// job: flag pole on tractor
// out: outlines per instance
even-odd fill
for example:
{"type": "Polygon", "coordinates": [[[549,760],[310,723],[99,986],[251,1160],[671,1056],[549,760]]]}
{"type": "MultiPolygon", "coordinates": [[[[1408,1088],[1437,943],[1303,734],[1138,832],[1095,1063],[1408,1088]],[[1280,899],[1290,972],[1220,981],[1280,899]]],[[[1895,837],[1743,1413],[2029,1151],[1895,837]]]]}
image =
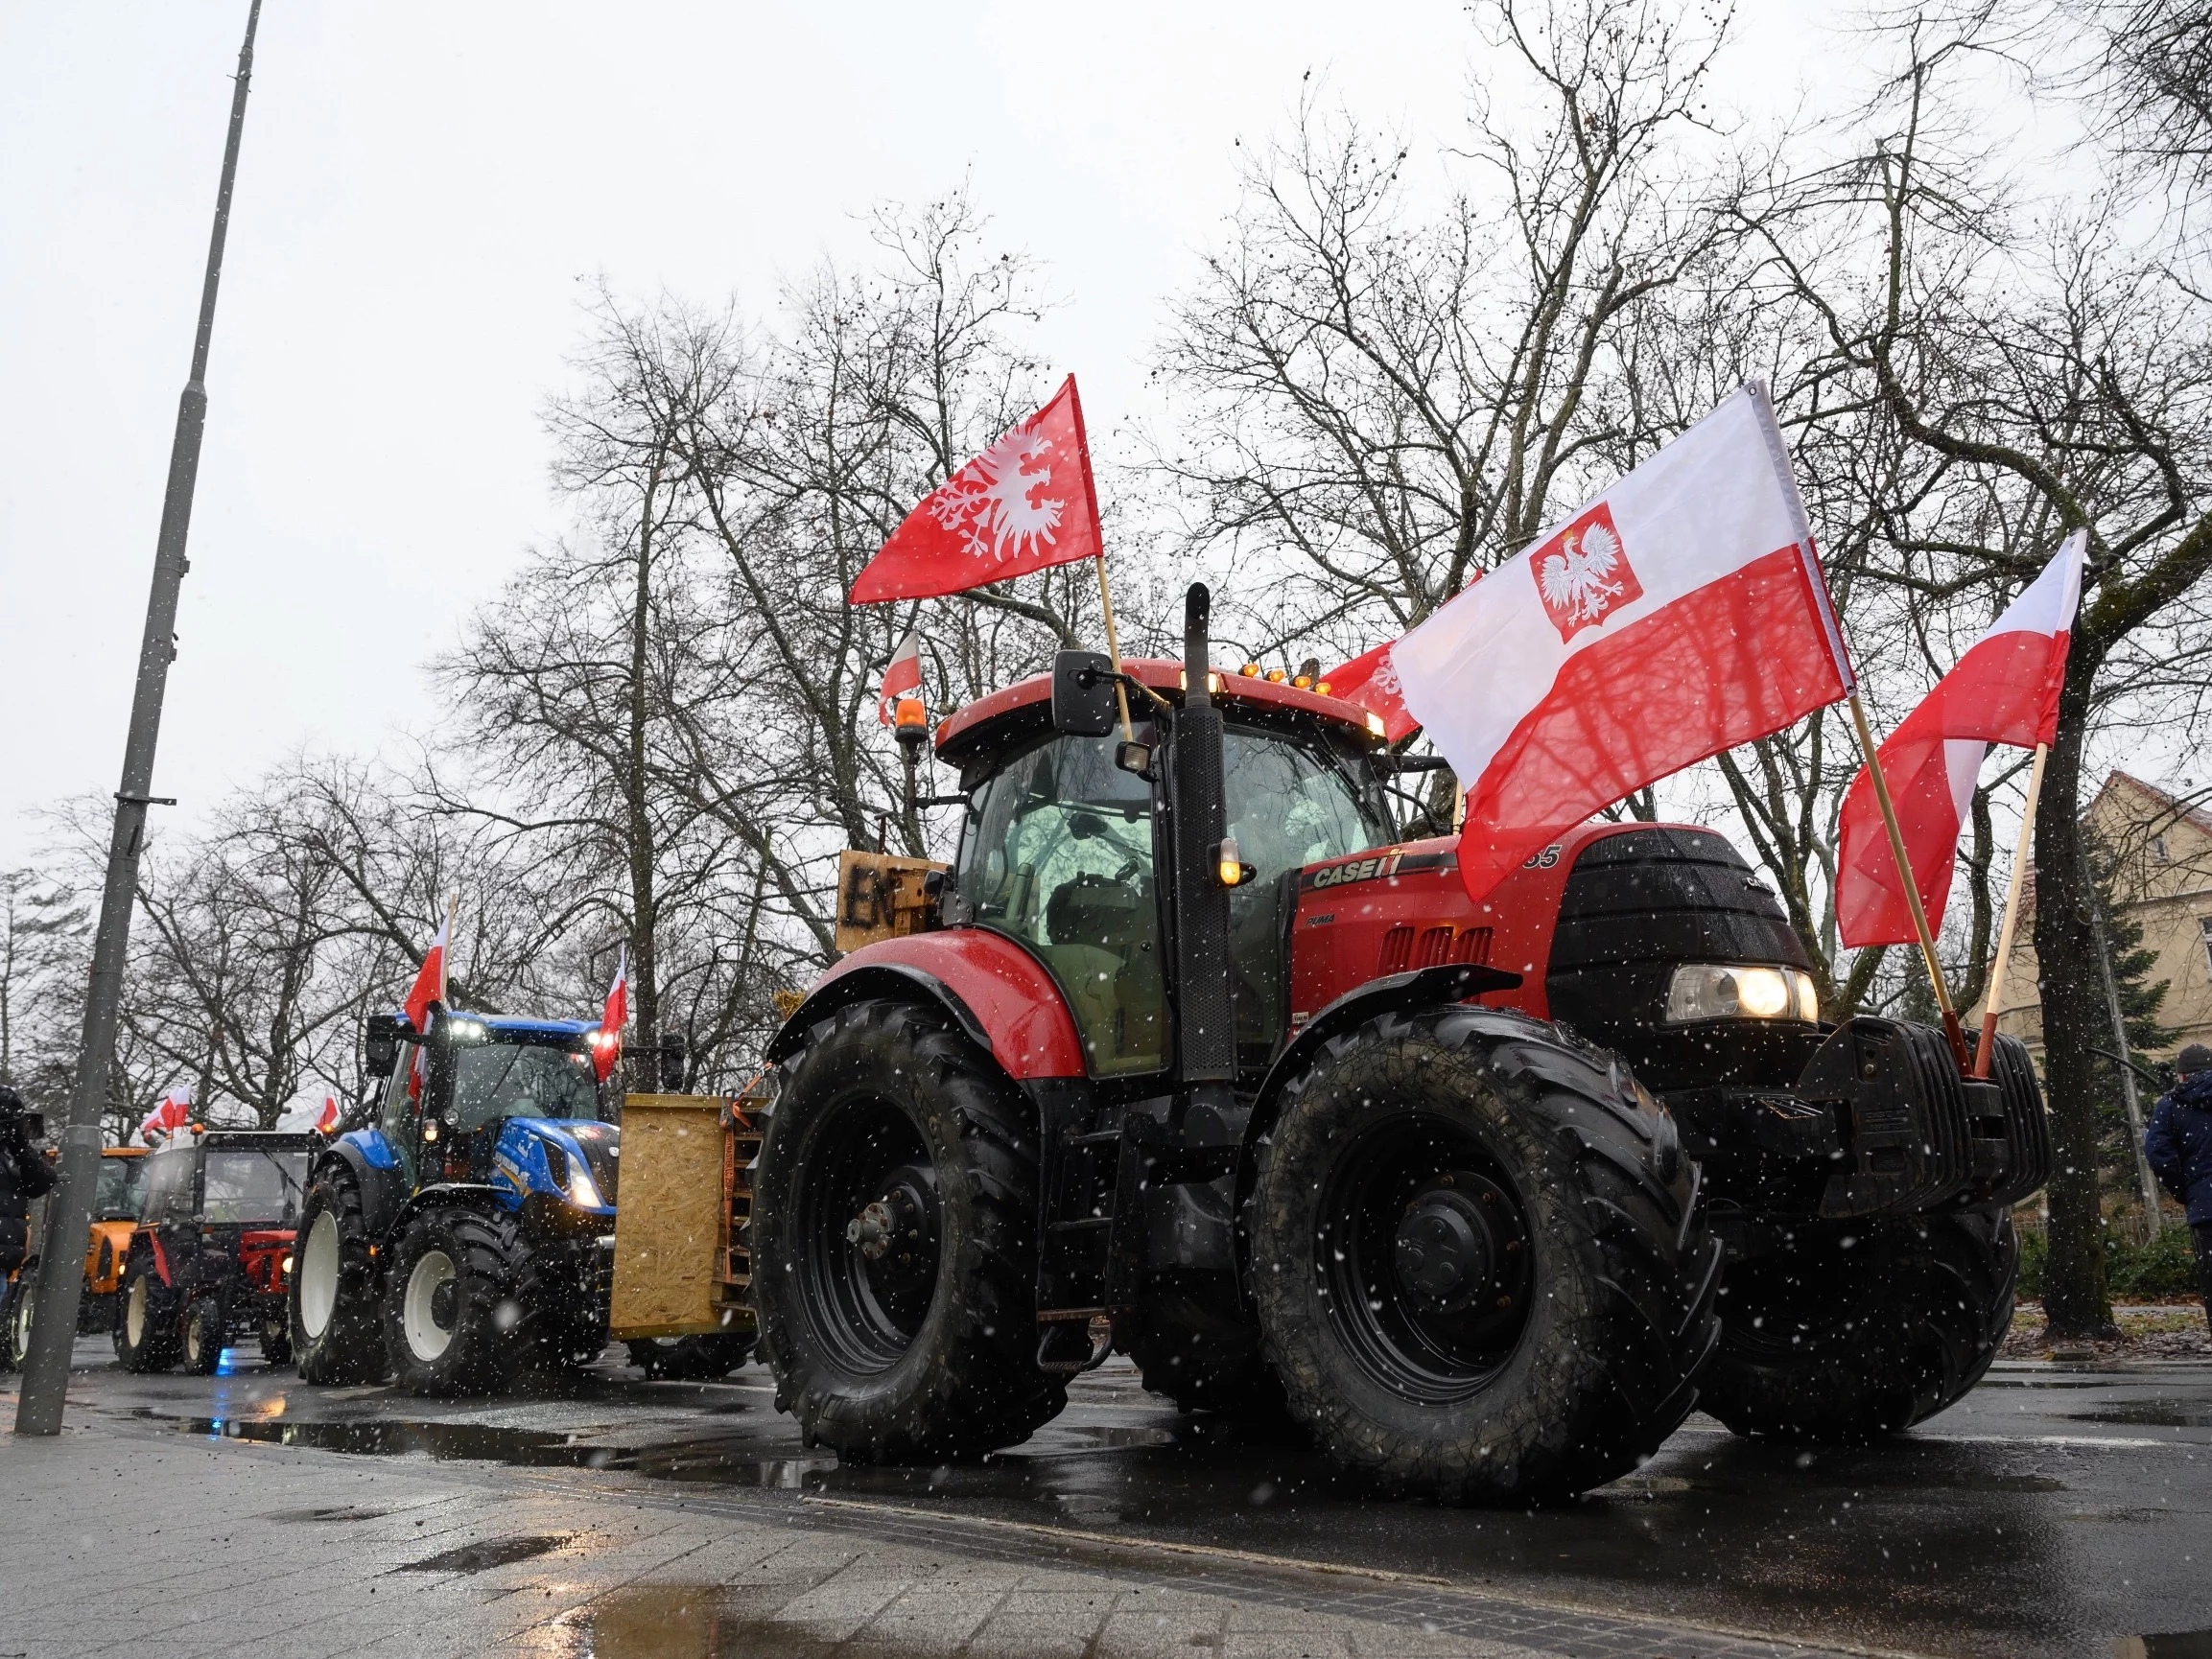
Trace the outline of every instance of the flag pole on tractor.
{"type": "Polygon", "coordinates": [[[2031,854],[2033,832],[2049,750],[2048,742],[2036,744],[2009,884],[1999,940],[1987,993],[1972,1072],[1977,1079],[1988,1078],[1997,1022],[2018,916],[2018,904],[2022,876],[2031,854]]]}
{"type": "MultiPolygon", "coordinates": [[[[1047,404],[1003,434],[913,508],[857,578],[848,596],[852,604],[944,596],[1078,560],[1095,559],[1109,652],[1118,674],[1121,662],[1104,559],[1102,528],[1076,383],[1071,373],[1047,404]]],[[[1125,690],[1117,684],[1125,736],[1131,732],[1125,690]]]]}
{"type": "MultiPolygon", "coordinates": [[[[1937,999],[1945,1034],[1962,1075],[1967,1074],[1970,1064],[1957,1013],[1952,1003],[1917,883],[1908,876],[1902,883],[1921,955],[1937,999]]],[[[1861,698],[1854,689],[1848,701],[1859,741],[1897,870],[1911,870],[1904,837],[1861,698]]]]}

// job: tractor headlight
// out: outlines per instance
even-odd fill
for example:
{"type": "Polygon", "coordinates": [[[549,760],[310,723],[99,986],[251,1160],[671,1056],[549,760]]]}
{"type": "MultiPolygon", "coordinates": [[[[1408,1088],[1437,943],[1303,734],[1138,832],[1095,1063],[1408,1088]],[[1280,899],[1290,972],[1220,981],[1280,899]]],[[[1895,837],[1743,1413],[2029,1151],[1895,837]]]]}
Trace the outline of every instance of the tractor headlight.
{"type": "Polygon", "coordinates": [[[1685,1023],[1727,1018],[1792,1018],[1813,1023],[1818,1017],[1817,995],[1810,975],[1795,969],[1728,965],[1686,965],[1676,969],[1670,982],[1664,1018],[1669,1023],[1685,1023]]]}
{"type": "Polygon", "coordinates": [[[597,1209],[604,1206],[604,1202],[588,1168],[579,1160],[571,1160],[568,1186],[569,1198],[578,1207],[597,1209]]]}

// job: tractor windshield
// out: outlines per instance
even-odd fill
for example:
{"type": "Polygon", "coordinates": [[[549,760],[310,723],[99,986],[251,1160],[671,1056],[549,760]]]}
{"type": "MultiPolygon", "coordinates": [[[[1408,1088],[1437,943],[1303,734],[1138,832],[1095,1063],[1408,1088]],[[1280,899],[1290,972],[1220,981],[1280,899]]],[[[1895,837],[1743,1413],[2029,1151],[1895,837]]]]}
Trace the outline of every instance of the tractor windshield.
{"type": "Polygon", "coordinates": [[[308,1156],[304,1148],[281,1151],[240,1148],[210,1148],[205,1155],[202,1219],[210,1224],[294,1226],[299,1215],[308,1156]]]}
{"type": "Polygon", "coordinates": [[[140,1212],[143,1167],[148,1159],[136,1157],[104,1157],[101,1161],[94,1211],[96,1220],[135,1220],[140,1212]]]}
{"type": "Polygon", "coordinates": [[[506,1118],[597,1119],[600,1115],[599,1092],[590,1055],[552,1044],[494,1041],[456,1050],[453,1093],[454,1127],[460,1132],[481,1130],[506,1118]]]}

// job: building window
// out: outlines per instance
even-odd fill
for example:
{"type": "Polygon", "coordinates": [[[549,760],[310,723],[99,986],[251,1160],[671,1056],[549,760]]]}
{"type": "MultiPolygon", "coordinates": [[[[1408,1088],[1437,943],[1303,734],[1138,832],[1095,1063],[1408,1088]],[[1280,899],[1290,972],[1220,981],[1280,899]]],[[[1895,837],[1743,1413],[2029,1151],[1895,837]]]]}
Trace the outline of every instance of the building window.
{"type": "Polygon", "coordinates": [[[2207,959],[2208,970],[2212,970],[2212,917],[2200,918],[2200,930],[2207,959]]]}
{"type": "Polygon", "coordinates": [[[2161,836],[2153,836],[2151,843],[2152,851],[2156,860],[2161,863],[2170,862],[2170,856],[2165,838],[2161,836]]]}

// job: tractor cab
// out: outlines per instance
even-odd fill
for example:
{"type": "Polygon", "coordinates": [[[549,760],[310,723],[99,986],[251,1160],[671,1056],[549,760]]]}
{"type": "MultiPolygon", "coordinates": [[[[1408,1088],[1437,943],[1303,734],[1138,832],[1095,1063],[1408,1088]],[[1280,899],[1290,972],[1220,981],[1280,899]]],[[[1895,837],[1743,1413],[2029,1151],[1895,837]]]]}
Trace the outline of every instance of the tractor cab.
{"type": "MultiPolygon", "coordinates": [[[[939,759],[958,766],[968,806],[942,923],[1004,933],[1043,964],[1067,1003],[1093,1079],[1154,1078],[1170,1067],[1175,913],[1165,723],[1160,706],[1134,701],[1133,739],[1053,731],[1050,676],[1038,676],[972,706],[939,729],[939,759]]],[[[1223,713],[1222,757],[1226,841],[1243,869],[1227,900],[1236,1070],[1257,1076],[1276,1055],[1289,1029],[1289,922],[1302,868],[1390,842],[1395,830],[1376,757],[1379,741],[1362,709],[1254,672],[1212,675],[1223,713]]],[[[1183,704],[1183,667],[1168,661],[1129,661],[1123,667],[1171,712],[1183,704]]]]}

